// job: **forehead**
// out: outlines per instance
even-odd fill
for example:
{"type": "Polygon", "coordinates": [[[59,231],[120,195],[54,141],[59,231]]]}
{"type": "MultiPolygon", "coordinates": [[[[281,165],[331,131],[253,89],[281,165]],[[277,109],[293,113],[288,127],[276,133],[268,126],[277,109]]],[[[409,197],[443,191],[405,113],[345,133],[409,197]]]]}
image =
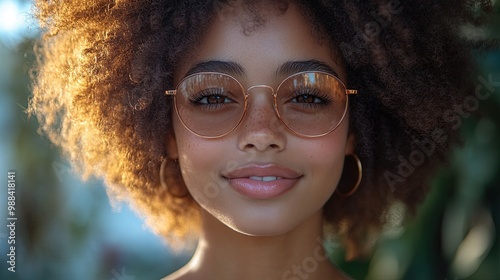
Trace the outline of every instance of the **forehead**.
{"type": "Polygon", "coordinates": [[[242,6],[231,6],[225,9],[221,9],[208,28],[203,39],[198,46],[194,46],[189,56],[185,58],[176,74],[176,80],[179,81],[189,70],[192,66],[200,62],[212,60],[234,62],[242,66],[245,75],[262,82],[268,81],[269,74],[274,72],[283,64],[290,61],[316,60],[326,63],[336,70],[341,78],[346,78],[343,70],[336,62],[340,61],[335,55],[331,44],[314,34],[311,23],[297,5],[291,3],[285,10],[270,4],[263,4],[254,11],[250,11],[242,6]]]}

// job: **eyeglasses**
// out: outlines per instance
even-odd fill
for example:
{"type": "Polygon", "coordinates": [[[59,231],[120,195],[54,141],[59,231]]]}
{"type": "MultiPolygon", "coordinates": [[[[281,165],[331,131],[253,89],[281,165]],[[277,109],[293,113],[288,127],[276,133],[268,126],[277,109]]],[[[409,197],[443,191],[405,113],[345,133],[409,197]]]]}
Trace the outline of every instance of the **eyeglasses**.
{"type": "Polygon", "coordinates": [[[272,87],[265,85],[256,85],[246,89],[233,77],[224,73],[208,72],[196,73],[185,78],[181,81],[175,90],[167,90],[165,94],[175,97],[175,108],[179,118],[184,126],[194,134],[204,138],[218,138],[226,135],[235,129],[242,121],[246,113],[250,91],[257,88],[268,89],[274,98],[274,109],[280,121],[295,134],[306,137],[316,137],[323,136],[333,131],[340,125],[346,114],[349,94],[357,94],[357,90],[350,90],[336,77],[328,73],[316,71],[309,71],[296,73],[284,79],[275,91],[272,87]]]}

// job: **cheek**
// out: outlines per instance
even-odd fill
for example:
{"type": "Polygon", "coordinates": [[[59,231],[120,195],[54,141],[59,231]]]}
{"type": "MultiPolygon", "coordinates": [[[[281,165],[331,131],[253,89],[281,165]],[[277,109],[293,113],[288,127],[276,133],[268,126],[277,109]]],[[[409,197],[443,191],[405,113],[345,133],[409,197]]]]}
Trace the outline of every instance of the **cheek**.
{"type": "Polygon", "coordinates": [[[314,200],[320,200],[324,203],[329,199],[335,190],[340,179],[342,172],[345,155],[344,151],[345,147],[345,142],[334,142],[326,141],[321,145],[316,145],[309,150],[309,160],[307,166],[309,176],[310,174],[311,185],[314,186],[314,200]]]}
{"type": "Polygon", "coordinates": [[[201,138],[193,134],[185,128],[179,120],[175,118],[174,123],[174,129],[176,137],[177,149],[183,179],[189,191],[198,203],[202,205],[206,204],[220,194],[221,188],[220,184],[215,184],[218,180],[219,175],[218,171],[228,160],[223,157],[224,153],[228,146],[225,142],[220,139],[216,140],[210,140],[201,138]]]}
{"type": "Polygon", "coordinates": [[[319,199],[323,198],[325,203],[328,200],[335,190],[342,174],[344,160],[347,147],[347,125],[343,124],[336,130],[330,134],[320,138],[312,139],[310,144],[305,147],[304,152],[301,156],[308,174],[311,176],[310,180],[315,187],[314,191],[315,195],[315,199],[319,199]]]}

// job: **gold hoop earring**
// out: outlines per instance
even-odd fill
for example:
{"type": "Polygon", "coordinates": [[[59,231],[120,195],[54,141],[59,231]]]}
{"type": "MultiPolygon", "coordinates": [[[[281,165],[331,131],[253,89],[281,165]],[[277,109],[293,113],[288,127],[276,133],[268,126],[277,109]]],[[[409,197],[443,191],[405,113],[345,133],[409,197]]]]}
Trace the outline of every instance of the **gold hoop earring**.
{"type": "Polygon", "coordinates": [[[358,188],[361,182],[362,176],[362,165],[360,160],[358,156],[354,154],[348,154],[345,158],[343,171],[336,190],[336,194],[341,197],[347,197],[352,195],[358,188]],[[353,174],[353,166],[357,167],[354,169],[358,172],[357,177],[353,174]],[[345,189],[346,186],[348,186],[348,190],[343,191],[340,189],[345,189]]]}
{"type": "Polygon", "coordinates": [[[187,188],[183,182],[179,164],[177,159],[170,159],[166,158],[168,159],[162,160],[159,173],[160,181],[162,187],[166,189],[168,193],[177,198],[183,198],[189,195],[187,188]]]}

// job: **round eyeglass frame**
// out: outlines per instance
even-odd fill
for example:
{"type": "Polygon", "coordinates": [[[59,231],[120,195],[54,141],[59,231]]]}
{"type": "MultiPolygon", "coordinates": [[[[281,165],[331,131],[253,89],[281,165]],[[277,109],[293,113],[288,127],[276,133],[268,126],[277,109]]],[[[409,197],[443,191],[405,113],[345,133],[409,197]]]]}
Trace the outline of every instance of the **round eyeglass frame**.
{"type": "Polygon", "coordinates": [[[174,90],[165,90],[165,95],[174,97],[174,105],[177,116],[185,128],[198,137],[209,139],[214,139],[223,137],[229,134],[239,126],[247,113],[248,97],[250,94],[250,90],[261,87],[262,88],[266,88],[270,90],[274,100],[274,110],[281,123],[291,132],[299,136],[309,138],[314,138],[324,136],[332,132],[340,126],[345,117],[347,110],[348,110],[349,100],[348,96],[352,94],[358,94],[358,91],[353,89],[348,89],[340,79],[334,75],[323,71],[302,71],[293,74],[285,78],[278,86],[275,91],[271,86],[262,84],[254,85],[246,89],[235,77],[224,73],[216,72],[200,72],[189,75],[182,79],[174,90]],[[304,74],[322,74],[327,75],[337,80],[344,89],[346,96],[346,102],[343,114],[338,123],[338,124],[326,132],[318,134],[310,135],[304,134],[296,131],[287,124],[283,119],[278,109],[277,100],[277,93],[285,82],[292,77],[304,74]],[[245,99],[243,112],[238,122],[228,131],[222,134],[214,136],[209,136],[198,133],[192,130],[183,120],[179,112],[176,99],[176,93],[179,87],[184,81],[193,77],[207,74],[213,74],[225,76],[235,81],[240,87],[245,99]]]}

